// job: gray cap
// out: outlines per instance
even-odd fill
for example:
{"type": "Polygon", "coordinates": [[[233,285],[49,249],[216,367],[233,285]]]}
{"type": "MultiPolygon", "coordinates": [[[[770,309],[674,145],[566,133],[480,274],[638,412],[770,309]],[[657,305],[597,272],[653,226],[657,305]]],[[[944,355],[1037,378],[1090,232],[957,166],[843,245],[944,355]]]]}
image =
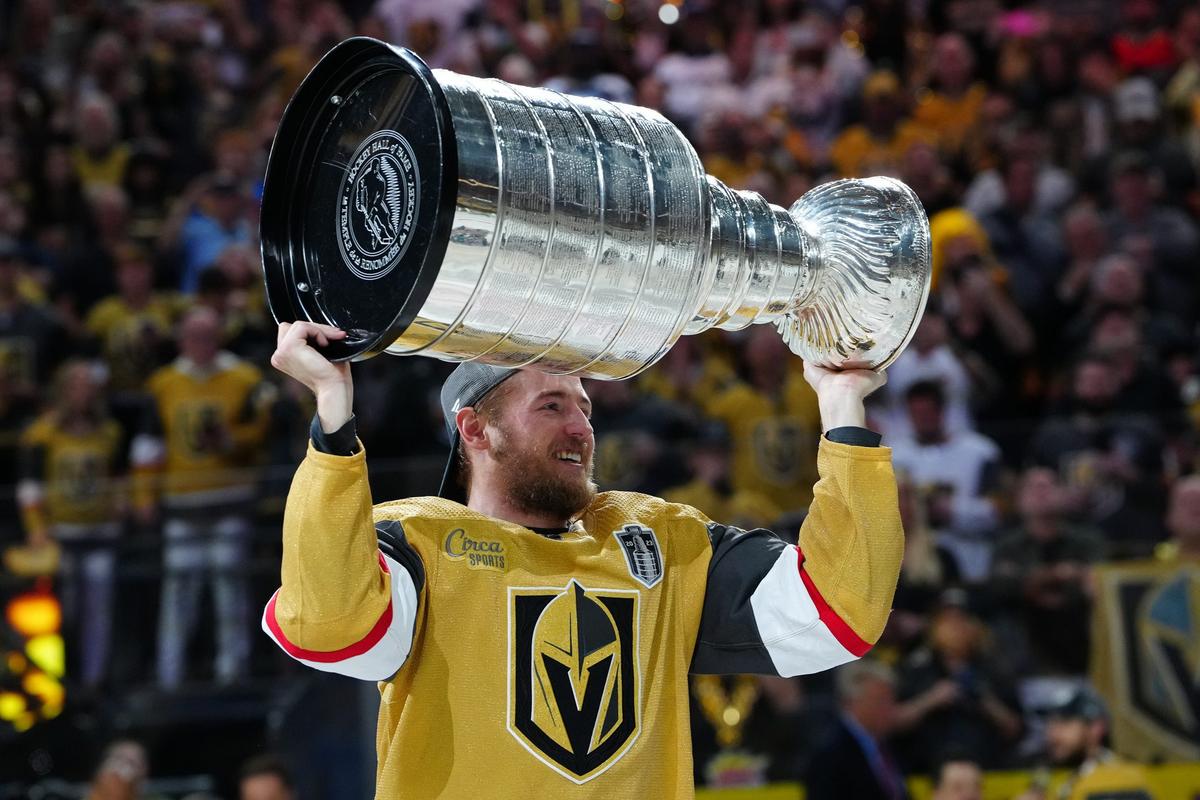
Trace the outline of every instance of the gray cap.
{"type": "Polygon", "coordinates": [[[1063,689],[1053,697],[1045,710],[1046,716],[1063,719],[1081,719],[1089,722],[1107,719],[1108,715],[1104,701],[1090,688],[1085,685],[1063,689]]]}
{"type": "Polygon", "coordinates": [[[465,407],[473,406],[504,381],[519,371],[515,369],[499,367],[472,361],[460,363],[443,384],[440,394],[440,401],[451,449],[438,494],[441,497],[465,504],[467,498],[459,480],[457,451],[459,442],[459,435],[455,420],[458,411],[465,407]]]}

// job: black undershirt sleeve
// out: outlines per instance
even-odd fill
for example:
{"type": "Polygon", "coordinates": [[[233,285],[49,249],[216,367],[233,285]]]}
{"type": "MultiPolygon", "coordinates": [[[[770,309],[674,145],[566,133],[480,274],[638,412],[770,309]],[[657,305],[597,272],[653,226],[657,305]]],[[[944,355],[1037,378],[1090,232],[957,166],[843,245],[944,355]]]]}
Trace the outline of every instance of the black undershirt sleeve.
{"type": "Polygon", "coordinates": [[[347,456],[355,454],[358,450],[356,431],[355,418],[353,414],[346,423],[334,432],[325,433],[322,428],[318,416],[314,415],[310,428],[310,434],[314,447],[322,453],[339,456],[347,456]]]}

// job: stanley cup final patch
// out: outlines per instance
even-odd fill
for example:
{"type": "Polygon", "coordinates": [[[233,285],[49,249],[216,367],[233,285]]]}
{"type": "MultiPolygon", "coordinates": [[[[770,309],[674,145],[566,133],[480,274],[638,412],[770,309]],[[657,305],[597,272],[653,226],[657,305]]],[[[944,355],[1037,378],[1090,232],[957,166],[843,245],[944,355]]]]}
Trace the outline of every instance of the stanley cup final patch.
{"type": "Polygon", "coordinates": [[[654,530],[637,524],[627,524],[622,528],[613,532],[622,547],[631,575],[648,589],[659,583],[663,575],[663,561],[661,551],[654,530]]]}

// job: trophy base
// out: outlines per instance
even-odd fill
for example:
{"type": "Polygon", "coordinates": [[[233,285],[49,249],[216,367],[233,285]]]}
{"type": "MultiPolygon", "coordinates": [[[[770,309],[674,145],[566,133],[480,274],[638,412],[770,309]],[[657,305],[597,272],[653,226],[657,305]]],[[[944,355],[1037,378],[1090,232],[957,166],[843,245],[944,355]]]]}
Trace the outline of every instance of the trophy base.
{"type": "Polygon", "coordinates": [[[267,299],[277,322],[308,320],[346,329],[348,336],[321,349],[333,361],[365,359],[385,350],[411,323],[427,299],[439,271],[454,217],[458,166],[454,128],[447,101],[428,67],[410,52],[366,37],[346,40],[320,62],[287,105],[269,157],[264,186],[260,226],[267,299]],[[325,263],[331,253],[340,255],[342,264],[325,263]]]}

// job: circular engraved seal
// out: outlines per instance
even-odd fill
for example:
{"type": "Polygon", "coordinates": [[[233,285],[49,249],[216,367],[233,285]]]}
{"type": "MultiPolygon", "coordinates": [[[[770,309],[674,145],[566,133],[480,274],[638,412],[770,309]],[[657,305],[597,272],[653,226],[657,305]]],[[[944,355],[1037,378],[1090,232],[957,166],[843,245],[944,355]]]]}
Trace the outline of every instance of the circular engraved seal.
{"type": "Polygon", "coordinates": [[[363,280],[375,280],[387,275],[402,258],[409,244],[419,204],[420,176],[415,157],[407,140],[394,130],[380,130],[362,142],[355,152],[341,182],[338,204],[338,245],[347,267],[363,280]]]}

